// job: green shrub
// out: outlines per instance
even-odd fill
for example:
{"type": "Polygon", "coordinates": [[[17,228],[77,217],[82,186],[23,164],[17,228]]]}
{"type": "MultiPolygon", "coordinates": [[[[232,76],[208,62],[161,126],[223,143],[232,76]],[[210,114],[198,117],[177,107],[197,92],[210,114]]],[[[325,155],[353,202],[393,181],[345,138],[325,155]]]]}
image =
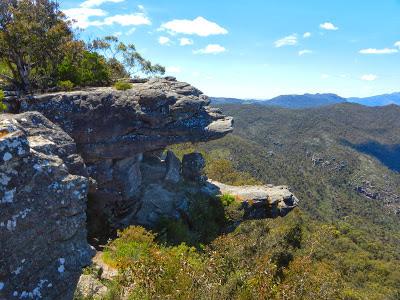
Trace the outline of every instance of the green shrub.
{"type": "Polygon", "coordinates": [[[235,202],[235,197],[232,195],[228,194],[224,194],[220,196],[220,200],[225,207],[230,206],[231,204],[235,202]]]}
{"type": "Polygon", "coordinates": [[[59,81],[57,85],[58,85],[59,88],[65,91],[71,91],[73,89],[74,85],[70,80],[67,80],[63,81],[59,81]]]}
{"type": "Polygon", "coordinates": [[[5,97],[4,91],[2,90],[0,90],[0,112],[2,112],[6,110],[7,108],[7,106],[2,102],[5,97]]]}
{"type": "Polygon", "coordinates": [[[78,57],[66,56],[62,62],[58,67],[58,77],[60,81],[68,81],[72,82],[76,86],[108,86],[111,82],[111,71],[105,59],[100,55],[96,53],[92,53],[87,51],[83,51],[82,55],[78,57]]]}
{"type": "Polygon", "coordinates": [[[122,90],[123,91],[128,90],[132,88],[132,84],[127,82],[119,81],[114,84],[114,88],[118,90],[122,90]]]}

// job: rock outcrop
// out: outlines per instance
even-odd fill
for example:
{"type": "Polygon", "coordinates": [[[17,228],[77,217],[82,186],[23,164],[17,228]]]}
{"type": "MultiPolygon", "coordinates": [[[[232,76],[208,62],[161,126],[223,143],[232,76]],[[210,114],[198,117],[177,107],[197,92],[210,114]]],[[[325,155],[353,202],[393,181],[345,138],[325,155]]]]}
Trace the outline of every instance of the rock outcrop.
{"type": "MultiPolygon", "coordinates": [[[[199,153],[186,154],[181,161],[170,151],[165,150],[168,145],[186,142],[199,142],[220,138],[232,131],[232,118],[224,116],[218,109],[210,108],[208,98],[194,87],[169,77],[135,82],[132,89],[127,91],[117,91],[111,88],[95,88],[82,91],[41,95],[19,100],[14,109],[23,113],[14,115],[6,114],[0,115],[0,238],[2,242],[0,256],[0,299],[71,299],[82,267],[90,263],[92,251],[87,242],[87,230],[90,243],[100,247],[119,229],[134,224],[154,227],[161,218],[187,219],[191,201],[200,193],[228,193],[236,195],[243,203],[246,218],[252,219],[257,218],[283,216],[297,205],[297,200],[285,187],[245,187],[241,189],[216,183],[210,184],[204,173],[205,160],[199,153]]],[[[91,282],[84,282],[84,286],[96,285],[99,293],[104,290],[102,285],[91,282]]]]}
{"type": "Polygon", "coordinates": [[[237,201],[241,202],[241,207],[244,211],[243,219],[258,219],[282,217],[286,216],[290,211],[297,207],[299,200],[292,194],[287,186],[275,186],[271,185],[261,186],[234,186],[223,184],[219,182],[210,180],[203,189],[206,192],[211,195],[215,195],[228,194],[234,196],[237,201]]]}
{"type": "Polygon", "coordinates": [[[88,180],[83,161],[77,153],[74,141],[57,126],[38,113],[30,112],[17,115],[0,115],[0,239],[1,243],[0,260],[0,299],[72,299],[72,287],[78,280],[83,266],[90,264],[92,251],[86,240],[86,198],[88,190],[88,180]]]}
{"type": "Polygon", "coordinates": [[[134,84],[132,89],[125,91],[117,91],[112,88],[97,88],[84,91],[42,95],[21,103],[22,111],[38,111],[45,115],[48,119],[57,124],[74,139],[85,162],[97,162],[101,160],[119,160],[134,156],[141,153],[162,149],[169,145],[187,142],[199,142],[220,138],[232,131],[232,118],[222,115],[218,109],[208,108],[209,100],[202,92],[186,83],[176,81],[174,78],[154,79],[147,82],[134,84]]]}
{"type": "MultiPolygon", "coordinates": [[[[189,165],[182,170],[180,161],[170,151],[164,158],[163,151],[168,145],[186,142],[199,142],[220,138],[232,131],[232,118],[224,116],[218,109],[208,107],[209,100],[202,92],[188,84],[176,81],[175,78],[167,77],[136,83],[131,90],[117,91],[112,88],[98,88],[75,92],[42,95],[21,102],[22,111],[38,111],[58,125],[75,140],[79,152],[84,159],[90,176],[96,182],[96,186],[92,185],[88,205],[89,230],[91,238],[96,239],[100,233],[105,238],[117,229],[135,223],[150,226],[154,225],[161,216],[178,217],[186,205],[187,200],[182,193],[176,191],[176,186],[180,181],[201,179],[201,174],[195,174],[195,165],[190,169],[189,164],[201,163],[194,157],[187,156],[182,163],[189,165]]],[[[98,242],[105,243],[106,239],[98,242]]]]}

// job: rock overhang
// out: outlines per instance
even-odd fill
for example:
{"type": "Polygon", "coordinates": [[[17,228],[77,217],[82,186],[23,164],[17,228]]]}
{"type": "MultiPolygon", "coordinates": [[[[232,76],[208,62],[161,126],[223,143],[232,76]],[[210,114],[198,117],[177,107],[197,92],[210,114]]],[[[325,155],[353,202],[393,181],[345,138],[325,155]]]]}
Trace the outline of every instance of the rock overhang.
{"type": "Polygon", "coordinates": [[[93,161],[101,159],[120,159],[140,153],[162,149],[169,145],[187,142],[203,142],[223,137],[233,131],[233,119],[222,114],[220,110],[208,107],[210,101],[202,92],[189,84],[177,81],[174,77],[152,79],[148,81],[134,84],[132,89],[125,91],[118,91],[111,88],[93,88],[82,91],[41,95],[28,100],[23,100],[21,106],[23,111],[38,111],[57,124],[75,140],[79,151],[85,161],[93,161]]]}

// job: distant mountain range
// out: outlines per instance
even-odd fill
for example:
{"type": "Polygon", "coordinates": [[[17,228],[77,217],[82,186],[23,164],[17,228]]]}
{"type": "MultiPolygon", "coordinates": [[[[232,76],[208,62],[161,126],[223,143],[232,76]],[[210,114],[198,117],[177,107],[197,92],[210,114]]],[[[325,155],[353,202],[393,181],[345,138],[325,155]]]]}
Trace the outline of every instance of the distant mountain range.
{"type": "Polygon", "coordinates": [[[349,98],[347,100],[348,102],[352,102],[368,106],[383,106],[393,104],[400,105],[400,93],[393,93],[391,94],[387,94],[369,97],[363,98],[355,98],[357,97],[349,98]]]}
{"type": "Polygon", "coordinates": [[[230,98],[212,97],[211,100],[213,105],[234,104],[255,104],[263,106],[273,106],[294,109],[312,108],[325,106],[348,102],[360,104],[368,106],[383,106],[393,104],[400,105],[400,93],[387,94],[364,98],[344,98],[334,94],[326,93],[328,94],[315,94],[293,95],[283,95],[267,100],[242,99],[230,98]]]}

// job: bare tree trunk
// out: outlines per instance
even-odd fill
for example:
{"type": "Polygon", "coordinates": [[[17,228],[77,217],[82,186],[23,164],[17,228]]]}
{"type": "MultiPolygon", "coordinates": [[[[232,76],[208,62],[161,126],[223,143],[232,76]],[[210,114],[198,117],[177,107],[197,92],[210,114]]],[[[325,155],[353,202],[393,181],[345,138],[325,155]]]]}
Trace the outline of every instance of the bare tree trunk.
{"type": "Polygon", "coordinates": [[[23,61],[20,55],[16,54],[18,55],[15,55],[15,61],[17,68],[18,74],[20,78],[21,82],[21,88],[23,92],[30,92],[31,90],[31,83],[29,77],[29,72],[27,64],[23,62],[23,61]]]}

